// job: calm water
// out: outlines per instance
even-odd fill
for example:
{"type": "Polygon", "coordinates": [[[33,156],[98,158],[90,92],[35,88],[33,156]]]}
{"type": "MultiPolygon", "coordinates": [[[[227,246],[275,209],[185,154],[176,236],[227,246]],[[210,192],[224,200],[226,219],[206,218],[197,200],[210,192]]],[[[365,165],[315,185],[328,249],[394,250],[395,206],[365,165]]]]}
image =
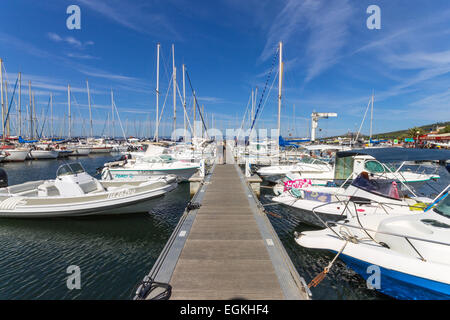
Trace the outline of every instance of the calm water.
{"type": "MultiPolygon", "coordinates": [[[[148,214],[139,214],[110,217],[91,217],[43,220],[16,220],[6,219],[0,220],[0,299],[132,299],[135,287],[149,271],[177,223],[189,199],[189,185],[183,184],[165,196],[158,203],[148,214]],[[81,290],[68,290],[66,286],[67,275],[66,270],[69,265],[78,265],[81,270],[81,290]]],[[[54,178],[57,167],[65,162],[61,160],[41,160],[22,163],[7,163],[0,165],[7,171],[10,185],[30,180],[49,179],[54,178]]],[[[89,173],[94,175],[98,167],[111,160],[112,156],[89,156],[78,159],[89,173]]],[[[77,161],[73,157],[68,161],[77,161]]]]}
{"type": "MultiPolygon", "coordinates": [[[[139,214],[97,218],[93,217],[41,220],[22,220],[0,219],[0,299],[132,299],[135,287],[150,270],[182,214],[189,199],[189,184],[181,184],[178,188],[163,197],[148,214],[139,214]],[[70,265],[78,265],[81,270],[81,290],[68,290],[66,286],[67,273],[66,268],[70,265]]],[[[311,230],[312,228],[302,224],[287,209],[273,206],[269,209],[281,217],[268,216],[297,269],[308,282],[322,270],[334,256],[323,251],[307,249],[298,246],[293,239],[293,231],[311,230]]],[[[386,299],[387,297],[367,289],[364,281],[338,260],[330,273],[318,287],[312,289],[314,299],[386,299]]],[[[32,180],[54,179],[57,167],[66,161],[58,160],[41,160],[22,163],[10,163],[0,164],[7,171],[10,185],[32,180]]],[[[92,176],[102,164],[113,158],[101,155],[77,158],[92,176]]],[[[450,180],[446,171],[441,171],[442,180],[433,185],[438,190],[450,180]]],[[[270,201],[263,196],[271,194],[271,190],[262,188],[262,202],[270,201]]],[[[70,162],[78,160],[70,157],[70,162]]],[[[434,192],[431,188],[428,192],[434,192]]]]}

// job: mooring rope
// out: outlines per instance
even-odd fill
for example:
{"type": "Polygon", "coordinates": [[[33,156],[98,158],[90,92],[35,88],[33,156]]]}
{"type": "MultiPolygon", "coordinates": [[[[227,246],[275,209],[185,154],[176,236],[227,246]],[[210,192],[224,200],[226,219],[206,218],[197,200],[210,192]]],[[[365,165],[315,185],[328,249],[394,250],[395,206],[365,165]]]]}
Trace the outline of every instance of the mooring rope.
{"type": "Polygon", "coordinates": [[[324,268],[325,269],[314,278],[311,281],[308,285],[308,288],[315,287],[324,279],[329,272],[337,258],[342,253],[346,246],[348,242],[348,239],[344,244],[343,246],[337,254],[329,264],[324,268]]]}

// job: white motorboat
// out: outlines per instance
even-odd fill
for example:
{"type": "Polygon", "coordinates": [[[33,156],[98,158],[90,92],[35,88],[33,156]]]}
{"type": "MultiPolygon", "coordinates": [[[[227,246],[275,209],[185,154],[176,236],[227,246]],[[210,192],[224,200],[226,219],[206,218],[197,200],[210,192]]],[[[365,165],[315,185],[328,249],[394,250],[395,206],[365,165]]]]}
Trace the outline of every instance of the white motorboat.
{"type": "MultiPolygon", "coordinates": [[[[366,171],[373,175],[378,179],[394,179],[418,187],[428,181],[439,179],[439,175],[434,173],[414,172],[407,170],[401,170],[403,165],[396,169],[391,165],[380,162],[371,155],[355,153],[353,156],[340,157],[336,155],[336,162],[334,166],[317,159],[307,158],[302,159],[298,164],[289,166],[273,166],[260,168],[257,172],[261,177],[272,182],[278,182],[286,176],[289,180],[304,179],[310,179],[313,185],[320,186],[324,186],[335,180],[350,180],[356,178],[361,172],[366,171]]],[[[368,149],[364,149],[366,153],[368,149]]]]}
{"type": "Polygon", "coordinates": [[[303,247],[329,250],[335,253],[352,269],[363,277],[369,286],[383,293],[398,299],[446,299],[450,299],[450,198],[446,192],[438,204],[427,212],[413,215],[377,215],[353,218],[343,223],[334,223],[324,230],[314,231],[306,231],[294,234],[296,242],[303,247]]]}
{"type": "Polygon", "coordinates": [[[325,182],[333,179],[333,166],[330,164],[320,160],[308,157],[303,157],[298,163],[291,165],[280,165],[263,167],[256,171],[263,179],[276,183],[280,179],[289,174],[292,179],[301,178],[314,180],[315,184],[325,184],[325,182]],[[295,172],[298,175],[294,176],[295,172]]]}
{"type": "Polygon", "coordinates": [[[17,218],[38,218],[84,216],[89,215],[110,215],[129,213],[148,212],[151,208],[151,201],[156,198],[174,189],[177,185],[176,176],[165,176],[152,179],[105,181],[95,179],[87,173],[79,163],[63,164],[57,171],[57,176],[55,180],[44,180],[28,182],[21,184],[0,188],[0,217],[17,218]]]}
{"type": "Polygon", "coordinates": [[[323,221],[331,220],[334,221],[342,220],[358,215],[363,216],[381,213],[390,214],[394,212],[405,214],[412,213],[416,213],[424,209],[433,200],[425,197],[404,197],[397,186],[397,182],[385,179],[377,180],[369,180],[367,173],[363,172],[357,179],[353,180],[352,184],[344,189],[336,187],[316,187],[308,185],[301,188],[289,188],[278,196],[272,198],[272,201],[289,207],[295,209],[295,213],[305,222],[320,227],[324,227],[323,221]]]}
{"type": "Polygon", "coordinates": [[[196,163],[180,161],[174,159],[169,155],[158,155],[160,156],[142,157],[135,159],[128,159],[121,162],[106,163],[102,171],[102,179],[130,179],[146,177],[151,177],[164,176],[168,174],[175,174],[180,180],[185,181],[189,179],[200,167],[200,163],[196,163]]]}

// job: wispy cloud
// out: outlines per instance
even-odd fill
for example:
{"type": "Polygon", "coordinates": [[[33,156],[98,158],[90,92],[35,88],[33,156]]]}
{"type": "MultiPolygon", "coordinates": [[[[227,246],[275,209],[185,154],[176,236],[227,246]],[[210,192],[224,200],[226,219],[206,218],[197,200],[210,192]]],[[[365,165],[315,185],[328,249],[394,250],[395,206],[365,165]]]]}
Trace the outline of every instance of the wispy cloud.
{"type": "Polygon", "coordinates": [[[96,1],[86,0],[79,0],[80,3],[89,8],[125,27],[143,34],[149,34],[180,39],[178,33],[169,21],[169,18],[165,15],[161,13],[157,13],[154,5],[144,2],[131,4],[131,3],[125,1],[111,0],[106,1],[100,0],[96,1]]]}
{"type": "Polygon", "coordinates": [[[63,37],[62,37],[55,33],[49,32],[48,34],[47,32],[47,37],[51,40],[55,42],[64,42],[69,44],[77,48],[83,48],[87,46],[94,45],[93,41],[82,42],[78,40],[71,36],[63,37]]]}
{"type": "Polygon", "coordinates": [[[340,51],[346,42],[348,35],[348,26],[353,10],[347,0],[337,1],[330,1],[308,0],[303,1],[293,0],[288,0],[282,10],[276,17],[272,26],[269,30],[265,47],[261,55],[261,59],[265,60],[274,54],[276,45],[278,41],[282,41],[292,47],[292,50],[298,50],[305,45],[295,40],[303,34],[308,34],[308,39],[304,51],[306,56],[307,68],[306,76],[304,81],[308,82],[338,61],[340,51]]]}
{"type": "Polygon", "coordinates": [[[67,57],[71,58],[87,60],[97,60],[101,58],[97,57],[87,54],[68,53],[67,53],[67,57]]]}

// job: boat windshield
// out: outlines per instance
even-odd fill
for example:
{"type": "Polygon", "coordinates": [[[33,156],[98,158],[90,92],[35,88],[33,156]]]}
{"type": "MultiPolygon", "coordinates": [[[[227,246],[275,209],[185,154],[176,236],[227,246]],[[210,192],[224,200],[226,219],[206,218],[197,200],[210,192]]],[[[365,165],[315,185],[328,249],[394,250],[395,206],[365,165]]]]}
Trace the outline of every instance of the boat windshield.
{"type": "Polygon", "coordinates": [[[352,185],[358,188],[387,197],[396,199],[400,199],[400,192],[396,182],[392,180],[382,179],[370,179],[367,172],[362,172],[357,178],[353,180],[352,185]]]}
{"type": "Polygon", "coordinates": [[[321,160],[317,159],[307,156],[305,156],[299,160],[300,163],[311,164],[327,164],[327,163],[321,160]]]}
{"type": "Polygon", "coordinates": [[[169,155],[160,155],[158,156],[145,157],[141,159],[144,161],[150,163],[165,163],[172,162],[175,160],[169,155]]]}
{"type": "Polygon", "coordinates": [[[449,218],[450,218],[450,197],[447,193],[447,195],[433,210],[438,213],[449,218]]]}
{"type": "Polygon", "coordinates": [[[71,164],[65,164],[59,167],[57,171],[57,175],[58,177],[60,176],[71,175],[86,172],[80,163],[73,163],[71,164]]]}

